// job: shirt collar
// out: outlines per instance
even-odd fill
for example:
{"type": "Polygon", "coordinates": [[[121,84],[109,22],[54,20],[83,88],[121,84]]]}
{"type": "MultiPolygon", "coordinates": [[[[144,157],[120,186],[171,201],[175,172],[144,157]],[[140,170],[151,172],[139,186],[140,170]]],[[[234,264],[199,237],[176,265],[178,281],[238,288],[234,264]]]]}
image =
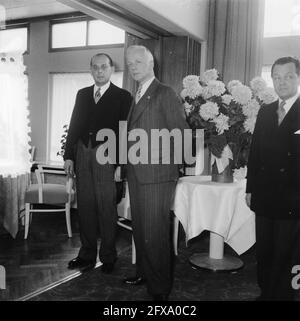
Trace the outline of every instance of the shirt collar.
{"type": "Polygon", "coordinates": [[[109,87],[111,83],[109,80],[106,84],[100,87],[97,86],[95,83],[94,88],[94,96],[95,94],[98,89],[98,88],[100,88],[100,91],[101,97],[109,87]]]}
{"type": "Polygon", "coordinates": [[[149,87],[154,79],[155,79],[155,76],[152,77],[144,83],[141,85],[141,95],[143,95],[149,87]]]}
{"type": "MultiPolygon", "coordinates": [[[[283,107],[284,108],[286,113],[288,112],[299,96],[299,93],[297,93],[297,94],[290,98],[285,100],[286,103],[285,104],[283,107]]],[[[280,98],[279,98],[279,104],[284,100],[280,98]]]]}

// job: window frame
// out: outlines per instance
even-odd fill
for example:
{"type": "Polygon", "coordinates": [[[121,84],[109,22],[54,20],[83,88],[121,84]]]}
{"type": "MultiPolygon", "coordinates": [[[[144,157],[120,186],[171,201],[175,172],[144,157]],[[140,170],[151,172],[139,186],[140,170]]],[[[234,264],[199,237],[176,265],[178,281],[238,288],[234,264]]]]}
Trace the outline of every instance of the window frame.
{"type": "Polygon", "coordinates": [[[27,30],[27,44],[26,49],[23,53],[23,55],[27,55],[30,54],[30,23],[28,22],[24,22],[26,23],[13,24],[15,23],[7,23],[4,27],[4,29],[1,29],[0,32],[2,31],[14,29],[26,28],[27,30]]]}
{"type": "MultiPolygon", "coordinates": [[[[124,43],[120,43],[101,45],[89,45],[88,42],[88,34],[90,29],[89,24],[90,21],[99,20],[91,17],[84,16],[82,17],[70,18],[66,18],[51,20],[49,22],[49,35],[48,52],[52,52],[73,51],[79,50],[94,49],[103,49],[116,48],[120,48],[125,47],[125,40],[124,43]],[[58,48],[53,48],[52,45],[52,26],[56,24],[61,24],[73,22],[78,22],[81,21],[86,21],[87,24],[86,29],[86,33],[85,46],[68,47],[58,48]]],[[[125,29],[124,32],[125,34],[125,29]]]]}

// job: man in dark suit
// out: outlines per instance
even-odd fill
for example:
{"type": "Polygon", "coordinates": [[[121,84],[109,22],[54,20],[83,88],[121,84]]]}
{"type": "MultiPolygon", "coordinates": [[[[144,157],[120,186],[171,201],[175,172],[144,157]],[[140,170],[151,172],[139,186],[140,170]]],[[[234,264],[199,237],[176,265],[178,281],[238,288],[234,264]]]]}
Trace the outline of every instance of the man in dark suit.
{"type": "MultiPolygon", "coordinates": [[[[167,300],[172,286],[172,267],[170,237],[170,210],[178,176],[179,168],[172,156],[177,147],[171,144],[170,151],[159,146],[151,146],[150,140],[148,140],[146,163],[136,163],[129,158],[127,166],[127,175],[129,190],[134,239],[136,247],[136,276],[125,278],[124,283],[132,285],[139,285],[146,281],[148,292],[155,300],[167,300]],[[170,163],[163,163],[170,155],[170,163]]],[[[182,103],[172,88],[160,82],[155,78],[153,68],[154,64],[151,52],[143,46],[132,46],[127,49],[126,57],[130,74],[138,83],[139,87],[128,117],[128,131],[143,130],[149,139],[154,129],[165,129],[169,130],[178,129],[183,135],[183,130],[189,128],[185,120],[182,103]]],[[[128,144],[130,157],[130,147],[134,145],[129,140],[128,144]]]]}
{"type": "Polygon", "coordinates": [[[101,242],[99,253],[99,258],[102,263],[101,270],[105,273],[112,273],[117,256],[115,243],[116,239],[117,219],[116,196],[116,187],[114,179],[116,164],[108,163],[100,165],[97,161],[96,156],[97,148],[102,142],[96,140],[97,132],[102,129],[111,129],[116,134],[118,142],[119,121],[126,120],[132,100],[130,93],[114,85],[110,80],[114,67],[111,57],[103,53],[99,53],[92,57],[90,64],[91,73],[95,82],[94,86],[87,87],[78,91],[75,104],[70,123],[64,156],[65,164],[65,170],[68,175],[73,175],[75,169],[81,246],[78,256],[69,262],[69,269],[88,269],[94,267],[97,259],[97,242],[98,232],[100,232],[101,242]]]}
{"type": "Polygon", "coordinates": [[[300,83],[300,61],[293,57],[284,57],[275,61],[272,67],[271,74],[275,90],[279,97],[279,100],[261,108],[258,115],[252,141],[248,164],[246,199],[247,203],[256,214],[256,242],[257,274],[258,284],[261,290],[260,300],[294,300],[295,290],[292,285],[292,280],[295,275],[292,273],[293,266],[300,264],[300,101],[298,90],[300,83]]]}

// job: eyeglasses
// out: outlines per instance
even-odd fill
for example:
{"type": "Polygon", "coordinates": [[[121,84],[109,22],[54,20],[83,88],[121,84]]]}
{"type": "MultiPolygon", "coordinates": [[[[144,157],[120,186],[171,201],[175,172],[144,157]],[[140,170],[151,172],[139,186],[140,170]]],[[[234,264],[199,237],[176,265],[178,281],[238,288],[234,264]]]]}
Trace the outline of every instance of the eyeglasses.
{"type": "Polygon", "coordinates": [[[92,65],[91,68],[92,70],[96,72],[97,71],[103,70],[104,71],[108,70],[111,66],[110,65],[106,65],[104,64],[100,66],[96,65],[92,65]]]}

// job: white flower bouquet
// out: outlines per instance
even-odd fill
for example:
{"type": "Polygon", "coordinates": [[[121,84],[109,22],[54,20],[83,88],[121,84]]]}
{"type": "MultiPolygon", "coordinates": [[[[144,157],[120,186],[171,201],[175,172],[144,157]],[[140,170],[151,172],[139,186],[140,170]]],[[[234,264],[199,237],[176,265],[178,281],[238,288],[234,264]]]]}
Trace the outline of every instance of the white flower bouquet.
{"type": "Polygon", "coordinates": [[[184,105],[188,123],[192,129],[204,129],[205,142],[211,153],[212,165],[215,161],[220,174],[228,164],[230,158],[232,167],[240,177],[244,173],[247,163],[251,140],[258,112],[262,105],[271,103],[278,98],[272,88],[268,88],[266,82],[260,77],[255,77],[250,83],[250,87],[246,86],[237,80],[232,80],[226,86],[222,81],[216,69],[212,69],[204,72],[202,76],[192,75],[186,76],[183,80],[183,88],[181,95],[184,101],[184,105]]]}

